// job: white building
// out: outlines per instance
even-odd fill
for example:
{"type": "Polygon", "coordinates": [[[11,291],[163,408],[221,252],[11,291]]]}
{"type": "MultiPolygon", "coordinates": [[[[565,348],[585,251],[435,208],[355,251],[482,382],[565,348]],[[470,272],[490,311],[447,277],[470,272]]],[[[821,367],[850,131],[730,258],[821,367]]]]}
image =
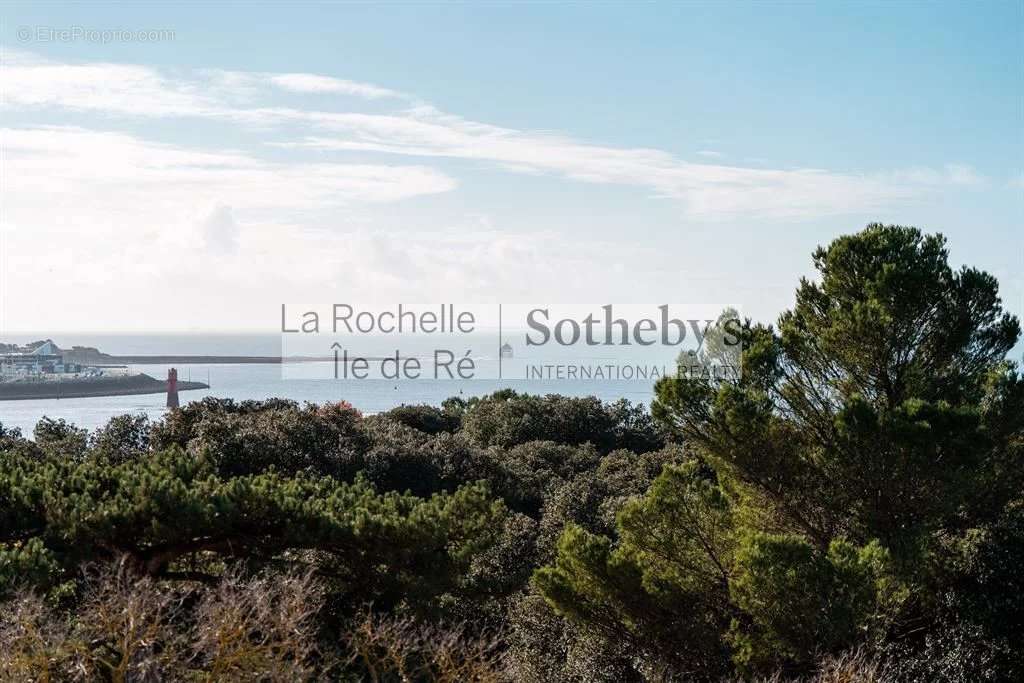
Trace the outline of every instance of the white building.
{"type": "Polygon", "coordinates": [[[39,374],[62,374],[70,369],[64,365],[62,352],[52,341],[49,340],[35,347],[25,347],[0,355],[0,374],[11,376],[21,376],[39,374]]]}

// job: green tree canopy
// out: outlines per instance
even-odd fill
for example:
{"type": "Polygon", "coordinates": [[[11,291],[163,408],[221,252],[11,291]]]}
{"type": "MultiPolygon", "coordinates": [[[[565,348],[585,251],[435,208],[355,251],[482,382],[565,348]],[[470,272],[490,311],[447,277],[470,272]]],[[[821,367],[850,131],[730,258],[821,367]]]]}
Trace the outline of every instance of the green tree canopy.
{"type": "MultiPolygon", "coordinates": [[[[666,470],[639,502],[627,506],[619,515],[616,539],[603,539],[574,530],[563,536],[554,565],[537,573],[535,583],[557,610],[583,625],[633,639],[647,656],[691,673],[709,665],[706,651],[681,657],[677,642],[663,639],[688,609],[687,624],[702,619],[729,626],[723,637],[735,661],[752,669],[808,665],[822,651],[837,651],[863,639],[906,641],[938,627],[943,609],[936,598],[965,577],[949,565],[991,557],[968,540],[1017,527],[1002,521],[1020,497],[1024,478],[1024,383],[1007,355],[1020,339],[1019,322],[1002,309],[995,278],[972,268],[952,269],[943,237],[911,228],[874,224],[813,253],[818,278],[801,280],[793,309],[782,314],[776,328],[745,324],[740,378],[670,377],[658,381],[652,413],[694,458],[690,466],[666,470]]],[[[1000,547],[1020,547],[1017,539],[1000,547]]]]}

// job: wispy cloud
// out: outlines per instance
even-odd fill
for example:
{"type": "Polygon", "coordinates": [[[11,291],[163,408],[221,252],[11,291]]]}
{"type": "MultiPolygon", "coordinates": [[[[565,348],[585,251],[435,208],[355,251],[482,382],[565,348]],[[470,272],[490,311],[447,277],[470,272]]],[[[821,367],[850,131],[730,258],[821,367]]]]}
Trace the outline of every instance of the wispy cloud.
{"type": "Polygon", "coordinates": [[[642,148],[621,148],[583,142],[566,136],[532,133],[469,121],[425,107],[398,115],[309,112],[304,115],[313,126],[335,135],[311,135],[299,141],[272,144],[329,151],[365,151],[419,157],[445,157],[495,162],[508,169],[554,173],[579,182],[626,185],[647,189],[656,197],[680,200],[687,214],[708,218],[732,218],[745,213],[776,218],[819,216],[878,209],[896,202],[919,197],[946,185],[969,184],[981,179],[967,167],[951,166],[941,169],[911,169],[858,174],[812,169],[768,169],[686,161],[661,150],[642,148]]]}
{"type": "Polygon", "coordinates": [[[89,329],[103,326],[140,329],[198,319],[214,325],[261,319],[259,313],[297,281],[307,288],[339,276],[329,260],[349,251],[343,239],[345,220],[372,205],[454,190],[455,180],[435,169],[415,165],[347,164],[266,161],[240,151],[199,149],[147,141],[125,133],[65,127],[0,128],[4,170],[3,246],[0,267],[8,272],[3,301],[8,323],[23,329],[54,324],[89,329]],[[304,222],[318,220],[335,226],[334,232],[310,236],[304,222]],[[109,302],[104,306],[68,305],[71,301],[109,302]],[[55,308],[40,306],[41,297],[63,304],[55,308]]]}
{"type": "MultiPolygon", "coordinates": [[[[771,218],[800,218],[879,210],[900,202],[929,196],[945,187],[978,185],[984,180],[970,167],[953,163],[941,168],[880,169],[869,173],[807,168],[764,168],[721,163],[706,150],[697,155],[708,161],[694,162],[657,149],[605,145],[562,135],[521,130],[466,119],[420,103],[414,98],[383,87],[318,74],[205,71],[173,73],[142,66],[106,63],[68,64],[48,61],[23,53],[8,53],[3,69],[7,109],[47,108],[140,117],[198,117],[253,126],[261,143],[284,149],[469,160],[490,164],[514,173],[549,174],[578,182],[630,186],[646,191],[651,196],[679,201],[682,213],[709,219],[730,218],[745,214],[771,218]],[[336,98],[315,109],[290,106],[278,100],[291,93],[316,94],[336,98]],[[359,110],[358,101],[395,102],[398,108],[387,113],[359,110]]],[[[317,186],[325,173],[344,186],[360,185],[363,196],[373,197],[394,173],[361,166],[339,171],[346,156],[339,156],[336,163],[322,167],[303,165],[298,172],[316,174],[310,185],[317,186]]],[[[267,166],[249,173],[279,175],[287,185],[292,168],[267,166]]],[[[383,190],[381,196],[408,196],[407,192],[383,190]]],[[[416,169],[414,184],[422,182],[426,169],[416,169]]]]}
{"type": "Polygon", "coordinates": [[[56,108],[83,111],[93,111],[128,116],[167,117],[203,117],[254,121],[274,118],[273,114],[261,114],[259,108],[247,109],[243,106],[259,96],[266,97],[275,91],[340,94],[367,99],[406,98],[398,92],[370,84],[305,73],[265,73],[204,69],[181,73],[168,73],[146,66],[99,62],[78,64],[57,62],[27,52],[4,49],[2,66],[5,108],[56,108]]]}
{"type": "Polygon", "coordinates": [[[30,108],[55,107],[74,110],[94,110],[121,114],[159,116],[187,114],[196,115],[212,113],[218,105],[193,86],[166,78],[145,67],[102,63],[74,65],[45,62],[17,53],[7,53],[2,68],[4,93],[3,108],[30,108]]]}
{"type": "Polygon", "coordinates": [[[77,127],[47,127],[24,129],[0,129],[0,136],[6,155],[8,208],[13,210],[36,195],[46,206],[53,194],[88,206],[99,198],[127,206],[146,206],[202,202],[205,198],[253,208],[297,209],[341,205],[353,202],[388,202],[421,195],[450,191],[457,186],[454,179],[435,169],[414,165],[356,164],[264,161],[239,151],[199,149],[151,142],[125,133],[96,131],[77,127]]]}
{"type": "Polygon", "coordinates": [[[405,96],[395,91],[367,84],[308,73],[288,73],[269,75],[270,82],[279,87],[291,91],[305,93],[332,93],[358,96],[370,99],[389,98],[400,98],[405,96]]]}

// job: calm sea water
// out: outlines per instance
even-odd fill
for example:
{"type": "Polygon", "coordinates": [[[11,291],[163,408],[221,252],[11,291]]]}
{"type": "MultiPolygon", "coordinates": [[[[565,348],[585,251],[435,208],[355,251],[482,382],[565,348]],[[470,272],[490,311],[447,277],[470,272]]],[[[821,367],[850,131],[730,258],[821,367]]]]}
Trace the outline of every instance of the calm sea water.
{"type": "MultiPolygon", "coordinates": [[[[653,395],[653,383],[640,381],[584,380],[519,381],[495,380],[421,380],[398,382],[380,380],[342,381],[327,379],[331,373],[326,370],[313,373],[318,379],[285,378],[279,364],[232,364],[188,365],[176,364],[179,379],[208,382],[210,390],[180,392],[181,404],[212,396],[239,400],[278,397],[317,403],[346,400],[366,413],[380,412],[402,404],[439,404],[447,397],[483,395],[505,387],[536,394],[556,393],[577,396],[595,396],[608,401],[626,398],[634,402],[649,403],[653,395]]],[[[7,335],[3,341],[20,343],[50,337],[63,349],[75,345],[93,346],[110,354],[253,355],[277,355],[280,351],[280,337],[255,335],[109,335],[69,333],[51,333],[43,335],[7,335]]],[[[28,436],[41,417],[61,418],[89,430],[104,425],[112,416],[145,413],[152,419],[158,419],[166,412],[164,394],[19,401],[0,401],[0,422],[6,427],[18,427],[28,436]]],[[[162,379],[171,365],[132,365],[134,370],[162,379]]]]}

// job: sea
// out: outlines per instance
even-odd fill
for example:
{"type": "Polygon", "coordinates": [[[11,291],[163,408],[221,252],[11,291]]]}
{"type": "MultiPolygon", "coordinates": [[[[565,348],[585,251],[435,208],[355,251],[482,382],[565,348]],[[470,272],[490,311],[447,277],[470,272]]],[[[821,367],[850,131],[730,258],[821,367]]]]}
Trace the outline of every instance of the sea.
{"type": "MultiPolygon", "coordinates": [[[[508,388],[525,393],[594,396],[609,402],[623,398],[648,405],[653,397],[653,380],[596,378],[497,379],[494,372],[482,373],[489,379],[423,379],[393,381],[385,379],[335,379],[333,369],[337,365],[323,362],[307,364],[297,373],[295,366],[276,364],[175,364],[179,379],[209,383],[210,389],[179,392],[181,405],[209,397],[228,398],[236,400],[282,398],[303,402],[321,403],[345,400],[368,415],[406,404],[440,405],[447,397],[469,398],[508,388]]],[[[50,338],[60,347],[90,346],[112,355],[171,355],[280,356],[282,344],[281,335],[237,334],[104,334],[69,332],[54,332],[43,334],[5,334],[0,341],[19,344],[50,338]]],[[[122,396],[0,401],[0,423],[6,428],[17,428],[30,437],[37,422],[44,417],[63,420],[91,431],[106,424],[112,417],[124,414],[144,414],[155,421],[166,413],[164,394],[122,396]]],[[[140,364],[128,366],[131,372],[142,372],[160,380],[166,377],[171,364],[140,364]]],[[[395,350],[382,345],[378,351],[382,356],[395,350]]],[[[610,358],[594,358],[600,364],[610,358]]]]}

